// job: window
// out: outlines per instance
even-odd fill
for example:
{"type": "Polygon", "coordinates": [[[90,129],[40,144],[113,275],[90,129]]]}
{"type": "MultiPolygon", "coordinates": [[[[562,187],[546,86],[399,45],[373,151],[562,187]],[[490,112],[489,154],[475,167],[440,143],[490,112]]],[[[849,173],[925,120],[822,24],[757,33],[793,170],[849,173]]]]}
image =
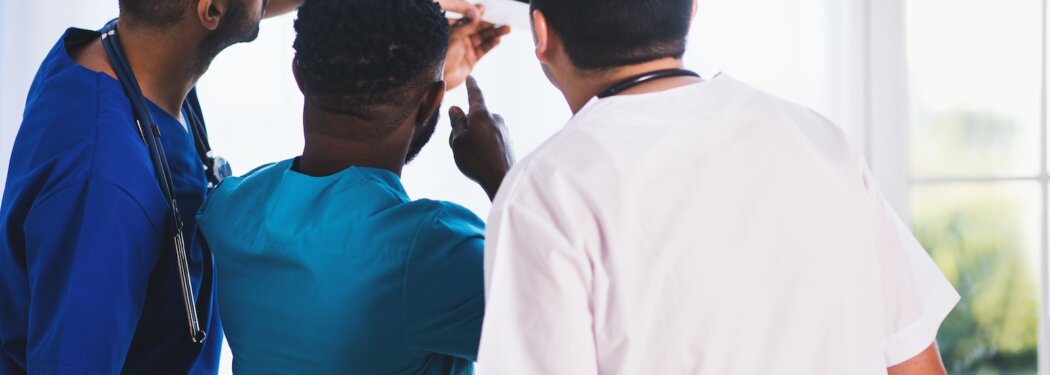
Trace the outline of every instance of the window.
{"type": "Polygon", "coordinates": [[[1045,316],[1048,175],[1047,167],[1046,36],[1046,1],[944,0],[906,0],[906,19],[910,101],[910,192],[914,232],[964,298],[942,326],[938,338],[946,365],[951,374],[1037,374],[1041,325],[1045,316]]]}

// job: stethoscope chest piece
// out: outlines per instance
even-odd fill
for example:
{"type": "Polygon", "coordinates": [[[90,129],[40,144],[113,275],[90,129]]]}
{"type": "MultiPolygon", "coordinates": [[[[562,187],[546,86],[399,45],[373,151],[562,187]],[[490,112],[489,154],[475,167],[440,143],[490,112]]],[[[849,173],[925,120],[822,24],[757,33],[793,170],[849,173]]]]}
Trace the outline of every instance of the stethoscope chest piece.
{"type": "Polygon", "coordinates": [[[208,157],[211,163],[207,168],[210,186],[211,188],[215,188],[224,180],[232,175],[232,168],[229,162],[223,157],[218,155],[213,152],[209,152],[208,157]]]}

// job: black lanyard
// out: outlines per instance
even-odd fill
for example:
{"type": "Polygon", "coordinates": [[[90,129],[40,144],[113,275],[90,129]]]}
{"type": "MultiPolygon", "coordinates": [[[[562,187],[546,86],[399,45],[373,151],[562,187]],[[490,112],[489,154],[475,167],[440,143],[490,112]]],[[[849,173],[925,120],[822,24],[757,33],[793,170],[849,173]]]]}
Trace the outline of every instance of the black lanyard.
{"type": "MultiPolygon", "coordinates": [[[[176,252],[178,272],[191,341],[202,344],[207,335],[201,328],[198,312],[191,284],[184,223],[178,205],[169,165],[160,137],[161,133],[153,118],[146,100],[124,53],[116,32],[117,20],[113,20],[101,31],[104,48],[111,65],[131,104],[139,133],[148,149],[157,181],[170,208],[170,218],[173,226],[171,241],[176,252]]],[[[210,186],[215,186],[231,173],[228,164],[221,158],[213,157],[202,118],[195,88],[186,99],[182,109],[186,116],[198,156],[205,167],[210,186]]],[[[201,296],[208,296],[206,303],[210,302],[211,288],[210,253],[204,253],[205,271],[202,281],[201,296]]]]}
{"type": "Polygon", "coordinates": [[[600,99],[615,96],[629,89],[652,81],[675,77],[690,76],[700,78],[700,75],[692,71],[683,69],[669,69],[663,70],[655,71],[636,76],[622,81],[603,91],[596,96],[600,99]]]}

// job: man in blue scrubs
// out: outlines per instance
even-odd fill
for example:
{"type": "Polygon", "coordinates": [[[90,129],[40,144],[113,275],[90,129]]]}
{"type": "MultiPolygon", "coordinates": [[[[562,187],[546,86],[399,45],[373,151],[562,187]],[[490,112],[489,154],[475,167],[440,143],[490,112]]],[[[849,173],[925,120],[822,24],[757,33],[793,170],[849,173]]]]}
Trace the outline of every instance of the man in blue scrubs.
{"type": "MultiPolygon", "coordinates": [[[[227,179],[213,192],[198,217],[201,228],[215,255],[223,324],[233,352],[235,372],[259,374],[470,374],[476,358],[484,308],[483,275],[483,222],[475,215],[454,203],[409,199],[399,179],[404,165],[421,150],[435,130],[446,83],[441,80],[449,28],[438,7],[426,0],[308,0],[298,12],[295,73],[305,97],[304,120],[306,143],[303,156],[259,168],[243,177],[227,179]]],[[[503,140],[502,120],[486,111],[475,82],[467,80],[472,103],[470,116],[453,108],[453,146],[460,169],[493,197],[510,165],[511,156],[503,140]]],[[[472,53],[482,55],[495,44],[481,40],[472,53]]]]}
{"type": "MultiPolygon", "coordinates": [[[[210,339],[199,345],[190,341],[179,285],[175,253],[170,246],[169,208],[154,176],[147,149],[135,125],[129,101],[115,77],[97,32],[70,28],[45,58],[30,90],[22,124],[14,146],[0,220],[0,374],[139,374],[210,374],[216,371],[223,336],[210,290],[199,290],[206,271],[199,242],[190,240],[189,252],[191,274],[203,326],[210,339]]],[[[205,174],[180,109],[187,95],[214,57],[227,46],[256,38],[266,0],[122,0],[118,30],[124,48],[160,130],[181,212],[194,212],[206,195],[205,174]]],[[[289,9],[289,1],[273,1],[274,6],[289,9]]],[[[195,224],[192,215],[185,218],[191,234],[195,224]]]]}
{"type": "Polygon", "coordinates": [[[121,14],[117,32],[159,128],[173,178],[174,188],[190,241],[188,248],[192,283],[207,340],[202,344],[191,343],[170,234],[169,209],[155,178],[147,149],[136,127],[129,102],[114,74],[97,32],[70,28],[45,59],[29,92],[24,120],[15,143],[0,215],[0,374],[210,374],[216,371],[223,336],[212,291],[201,286],[209,273],[200,242],[194,239],[195,213],[206,196],[205,174],[180,109],[185,98],[216,55],[230,44],[252,40],[257,35],[260,18],[294,9],[302,0],[120,0],[121,14]]]}

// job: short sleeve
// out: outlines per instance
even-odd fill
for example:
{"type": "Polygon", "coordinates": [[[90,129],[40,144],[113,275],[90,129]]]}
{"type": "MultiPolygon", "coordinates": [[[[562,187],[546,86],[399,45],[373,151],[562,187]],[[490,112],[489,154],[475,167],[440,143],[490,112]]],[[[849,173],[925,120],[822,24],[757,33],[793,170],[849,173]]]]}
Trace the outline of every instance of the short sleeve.
{"type": "Polygon", "coordinates": [[[59,190],[35,205],[25,220],[26,247],[31,318],[26,346],[29,374],[75,373],[116,373],[121,369],[137,328],[145,301],[148,281],[160,254],[155,248],[160,239],[159,234],[138,202],[123,189],[107,182],[89,181],[59,190]]]}
{"type": "Polygon", "coordinates": [[[880,263],[884,298],[886,330],[885,335],[885,358],[887,367],[902,363],[918,355],[934,342],[940,325],[959,301],[960,297],[953,287],[901,219],[894,211],[876,186],[870,173],[865,169],[865,181],[868,187],[872,206],[875,246],[880,263]]]}
{"type": "Polygon", "coordinates": [[[442,202],[439,210],[421,226],[414,242],[405,267],[403,301],[403,335],[410,350],[423,355],[434,353],[475,361],[477,354],[485,306],[483,276],[484,225],[478,217],[464,208],[442,202]]]}

